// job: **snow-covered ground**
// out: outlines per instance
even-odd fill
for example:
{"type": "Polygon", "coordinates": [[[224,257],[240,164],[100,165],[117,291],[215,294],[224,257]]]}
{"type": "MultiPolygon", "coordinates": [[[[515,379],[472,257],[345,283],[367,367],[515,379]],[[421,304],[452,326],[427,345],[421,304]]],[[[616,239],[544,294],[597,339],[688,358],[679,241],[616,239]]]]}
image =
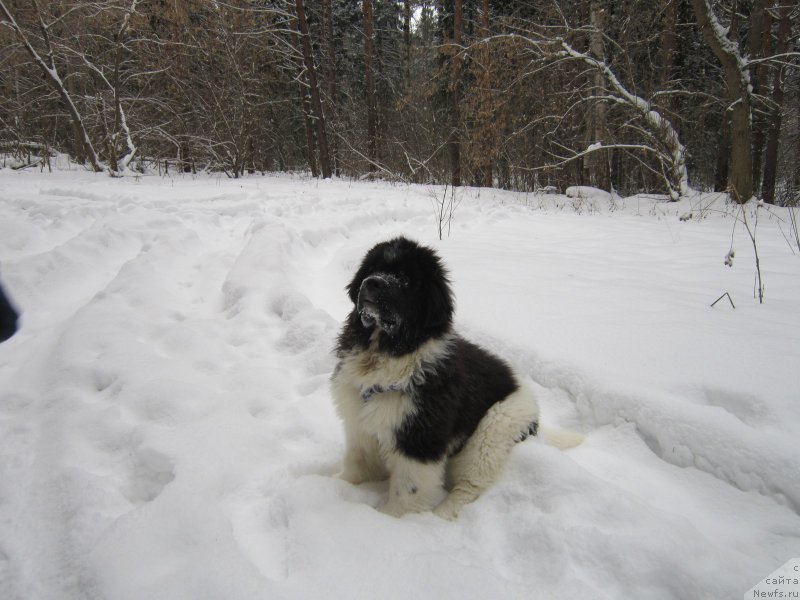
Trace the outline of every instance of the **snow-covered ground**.
{"type": "Polygon", "coordinates": [[[0,598],[7,600],[70,599],[492,598],[735,599],[800,552],[800,256],[792,253],[785,210],[760,211],[757,238],[766,289],[765,305],[754,299],[754,249],[733,208],[710,194],[674,205],[645,197],[531,195],[464,189],[447,237],[439,241],[434,206],[443,189],[272,176],[245,178],[115,178],[73,171],[48,174],[0,171],[0,278],[23,312],[21,332],[0,347],[0,598]],[[424,513],[396,520],[374,511],[387,488],[378,484],[355,487],[335,478],[344,439],[328,393],[334,338],[349,305],[343,289],[366,248],[401,233],[437,248],[451,269],[461,332],[506,357],[540,392],[545,422],[586,433],[584,445],[563,453],[532,439],[518,446],[503,479],[452,523],[424,513]],[[734,267],[723,266],[733,233],[734,267]]]}

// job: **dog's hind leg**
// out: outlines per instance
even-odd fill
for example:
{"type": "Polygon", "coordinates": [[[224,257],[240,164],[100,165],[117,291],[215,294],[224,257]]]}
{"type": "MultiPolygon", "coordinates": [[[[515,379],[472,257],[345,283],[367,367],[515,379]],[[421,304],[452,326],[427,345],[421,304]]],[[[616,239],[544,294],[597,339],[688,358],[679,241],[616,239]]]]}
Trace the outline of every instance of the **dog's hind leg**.
{"type": "Polygon", "coordinates": [[[479,423],[474,433],[468,440],[463,449],[448,462],[447,471],[447,487],[450,491],[447,497],[434,511],[438,516],[451,520],[455,519],[463,506],[476,500],[482,492],[495,482],[502,472],[514,445],[531,433],[535,433],[535,423],[538,423],[539,413],[538,404],[530,388],[522,384],[519,389],[502,401],[492,406],[479,423]]]}

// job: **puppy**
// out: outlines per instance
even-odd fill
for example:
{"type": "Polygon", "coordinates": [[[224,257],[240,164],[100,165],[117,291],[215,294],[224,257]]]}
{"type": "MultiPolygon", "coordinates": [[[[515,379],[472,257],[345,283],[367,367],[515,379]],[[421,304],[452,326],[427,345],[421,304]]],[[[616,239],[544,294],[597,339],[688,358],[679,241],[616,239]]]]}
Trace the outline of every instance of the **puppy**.
{"type": "Polygon", "coordinates": [[[353,305],[337,340],[336,355],[339,360],[332,377],[332,396],[344,426],[346,448],[340,477],[353,484],[389,479],[389,496],[380,511],[394,516],[431,510],[446,519],[455,519],[464,505],[473,501],[498,478],[515,444],[538,433],[539,407],[533,392],[504,361],[453,332],[454,300],[445,268],[434,250],[401,237],[377,245],[368,252],[346,290],[353,305]]]}

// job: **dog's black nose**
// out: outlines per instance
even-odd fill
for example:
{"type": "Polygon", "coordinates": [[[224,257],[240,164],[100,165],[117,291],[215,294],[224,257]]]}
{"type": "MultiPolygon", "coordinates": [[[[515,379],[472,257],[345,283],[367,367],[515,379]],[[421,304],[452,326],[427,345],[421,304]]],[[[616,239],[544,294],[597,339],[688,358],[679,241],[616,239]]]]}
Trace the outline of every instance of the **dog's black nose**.
{"type": "Polygon", "coordinates": [[[382,278],[378,276],[371,276],[364,279],[360,287],[360,291],[359,295],[366,300],[374,300],[379,293],[387,286],[387,282],[382,278]]]}

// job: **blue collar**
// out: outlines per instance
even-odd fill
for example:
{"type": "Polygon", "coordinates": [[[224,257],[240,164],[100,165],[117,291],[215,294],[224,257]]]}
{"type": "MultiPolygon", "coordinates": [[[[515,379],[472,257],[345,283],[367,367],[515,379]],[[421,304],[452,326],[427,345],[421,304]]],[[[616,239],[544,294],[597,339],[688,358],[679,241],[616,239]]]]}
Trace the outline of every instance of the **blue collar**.
{"type": "Polygon", "coordinates": [[[361,393],[361,398],[365,403],[369,401],[374,395],[389,392],[393,392],[402,391],[406,389],[398,384],[392,384],[386,387],[377,384],[365,389],[361,393]]]}

